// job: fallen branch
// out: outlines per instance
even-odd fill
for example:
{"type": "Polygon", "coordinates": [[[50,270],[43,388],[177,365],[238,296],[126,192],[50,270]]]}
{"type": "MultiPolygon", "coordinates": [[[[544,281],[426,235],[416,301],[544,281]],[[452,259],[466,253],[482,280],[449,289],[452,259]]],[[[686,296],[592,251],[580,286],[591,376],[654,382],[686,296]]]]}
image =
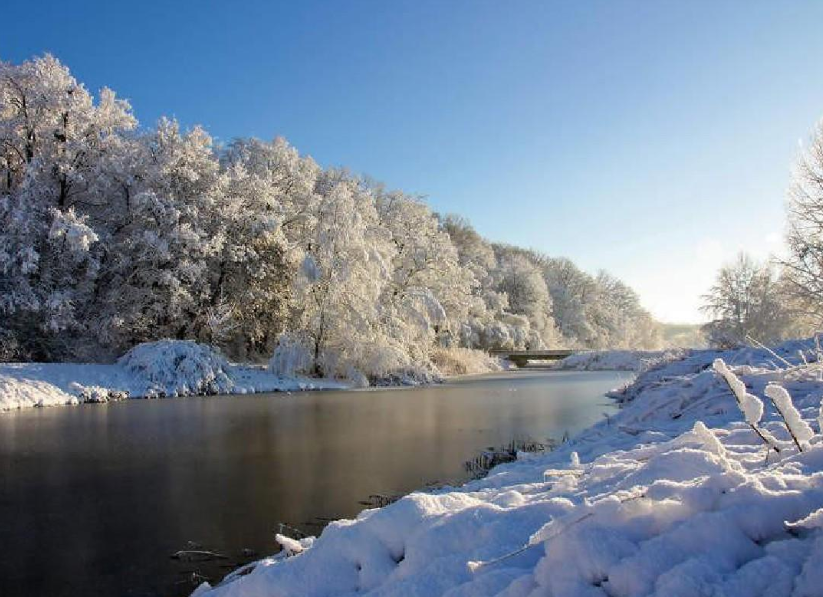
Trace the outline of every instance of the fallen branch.
{"type": "Polygon", "coordinates": [[[754,344],[758,347],[764,349],[776,358],[784,363],[787,367],[791,368],[796,367],[787,360],[779,355],[770,348],[757,340],[751,336],[747,334],[745,338],[754,344]]]}
{"type": "Polygon", "coordinates": [[[181,550],[172,554],[170,557],[174,559],[188,560],[199,559],[228,559],[228,556],[216,552],[205,550],[181,550]]]}

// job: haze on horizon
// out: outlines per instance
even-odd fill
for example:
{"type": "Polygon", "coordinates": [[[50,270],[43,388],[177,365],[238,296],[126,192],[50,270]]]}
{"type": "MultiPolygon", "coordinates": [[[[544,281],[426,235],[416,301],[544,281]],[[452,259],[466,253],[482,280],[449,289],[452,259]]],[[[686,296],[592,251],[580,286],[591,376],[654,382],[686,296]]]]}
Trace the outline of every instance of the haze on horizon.
{"type": "Polygon", "coordinates": [[[823,5],[815,3],[675,3],[611,2],[573,3],[413,2],[382,3],[361,1],[342,3],[246,3],[242,10],[217,3],[145,3],[136,8],[118,3],[11,5],[5,9],[10,22],[36,22],[38,27],[11,27],[0,42],[0,59],[18,62],[47,51],[60,58],[94,93],[105,84],[130,100],[143,125],[150,126],[164,113],[176,117],[185,125],[203,124],[217,138],[282,136],[324,165],[342,165],[385,182],[388,187],[425,195],[435,211],[462,214],[487,238],[567,256],[589,271],[607,269],[637,290],[647,308],[662,321],[695,322],[704,319],[697,308],[719,265],[743,249],[762,259],[781,248],[784,221],[784,195],[798,147],[823,113],[823,80],[814,76],[823,47],[818,31],[823,5]]]}

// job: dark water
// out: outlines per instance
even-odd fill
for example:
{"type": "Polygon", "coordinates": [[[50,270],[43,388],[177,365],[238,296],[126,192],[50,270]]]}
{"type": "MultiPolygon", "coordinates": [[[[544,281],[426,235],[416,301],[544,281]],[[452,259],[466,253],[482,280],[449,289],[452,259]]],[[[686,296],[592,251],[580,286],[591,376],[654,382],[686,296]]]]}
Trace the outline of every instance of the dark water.
{"type": "Polygon", "coordinates": [[[277,551],[273,530],[280,521],[316,534],[327,518],[352,517],[364,507],[358,503],[372,494],[388,495],[413,490],[434,481],[464,481],[463,463],[485,447],[502,445],[517,437],[541,440],[580,430],[613,410],[602,394],[622,380],[616,373],[520,371],[470,378],[421,389],[307,393],[164,400],[50,408],[0,414],[0,596],[9,597],[186,595],[199,581],[198,574],[214,580],[250,559],[277,551]],[[186,562],[169,558],[190,541],[229,558],[210,562],[186,562]]]}

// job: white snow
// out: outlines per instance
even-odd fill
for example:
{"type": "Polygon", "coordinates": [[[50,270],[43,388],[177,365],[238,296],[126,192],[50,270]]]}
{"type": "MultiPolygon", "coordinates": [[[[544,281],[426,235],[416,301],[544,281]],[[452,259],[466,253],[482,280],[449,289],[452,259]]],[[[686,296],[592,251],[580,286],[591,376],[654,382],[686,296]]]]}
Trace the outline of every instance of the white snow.
{"type": "Polygon", "coordinates": [[[751,425],[757,425],[760,421],[763,415],[764,409],[763,403],[760,399],[746,391],[745,384],[737,377],[731,371],[723,360],[719,358],[713,362],[713,369],[721,375],[729,385],[738,402],[741,410],[745,416],[745,420],[751,425]]]}
{"type": "Polygon", "coordinates": [[[325,596],[352,595],[390,596],[509,597],[761,596],[821,596],[823,587],[823,438],[812,436],[803,452],[798,451],[770,401],[765,404],[762,417],[751,411],[746,414],[779,442],[780,453],[770,450],[745,421],[726,380],[712,369],[713,360],[720,357],[747,394],[760,397],[769,383],[778,383],[792,395],[799,417],[806,422],[818,416],[823,370],[809,344],[794,342],[779,349],[793,365],[775,364],[767,351],[694,351],[641,373],[633,384],[613,394],[624,408],[548,454],[523,454],[516,462],[495,467],[487,477],[458,488],[413,493],[386,507],[364,511],[354,520],[335,521],[297,555],[278,554],[235,572],[214,588],[204,584],[194,593],[199,597],[325,596]],[[796,350],[800,349],[809,363],[804,365],[796,350]]]}
{"type": "Polygon", "coordinates": [[[609,351],[581,351],[559,361],[555,366],[560,369],[587,370],[604,370],[633,371],[638,372],[682,357],[688,352],[679,348],[674,350],[662,351],[619,350],[609,351]]]}
{"type": "Polygon", "coordinates": [[[156,342],[140,344],[129,351],[118,360],[118,364],[136,377],[145,380],[149,385],[147,395],[172,396],[181,395],[231,393],[235,385],[228,373],[229,365],[225,358],[214,348],[191,341],[160,340],[156,342]]]}
{"type": "Polygon", "coordinates": [[[49,406],[145,397],[167,397],[223,393],[242,394],[262,392],[346,388],[350,385],[339,381],[279,375],[262,367],[231,364],[212,348],[189,341],[175,341],[166,340],[138,345],[114,364],[44,363],[0,363],[0,411],[37,406],[49,406]]]}
{"type": "Polygon", "coordinates": [[[793,437],[799,442],[801,447],[807,445],[814,435],[812,428],[802,417],[793,404],[790,396],[786,389],[775,383],[771,383],[765,387],[765,395],[771,399],[779,413],[781,415],[793,437]]]}

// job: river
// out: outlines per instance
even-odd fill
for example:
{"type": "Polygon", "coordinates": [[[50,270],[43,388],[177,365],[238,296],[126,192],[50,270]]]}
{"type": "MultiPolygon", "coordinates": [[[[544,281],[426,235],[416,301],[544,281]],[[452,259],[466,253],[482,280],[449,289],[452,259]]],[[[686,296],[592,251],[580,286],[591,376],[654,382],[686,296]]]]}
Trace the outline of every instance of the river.
{"type": "Polygon", "coordinates": [[[514,438],[543,441],[579,431],[615,410],[603,393],[627,380],[627,375],[613,372],[571,372],[523,370],[457,379],[444,384],[411,389],[382,389],[159,400],[132,400],[119,403],[35,409],[0,414],[0,594],[5,597],[120,596],[138,597],[187,595],[204,577],[214,582],[240,564],[277,551],[273,533],[280,522],[313,534],[320,532],[328,519],[355,516],[371,494],[396,495],[436,482],[460,483],[468,478],[462,464],[487,447],[504,445],[514,438]],[[227,557],[202,563],[172,558],[173,552],[192,549],[214,551],[227,557]]]}

